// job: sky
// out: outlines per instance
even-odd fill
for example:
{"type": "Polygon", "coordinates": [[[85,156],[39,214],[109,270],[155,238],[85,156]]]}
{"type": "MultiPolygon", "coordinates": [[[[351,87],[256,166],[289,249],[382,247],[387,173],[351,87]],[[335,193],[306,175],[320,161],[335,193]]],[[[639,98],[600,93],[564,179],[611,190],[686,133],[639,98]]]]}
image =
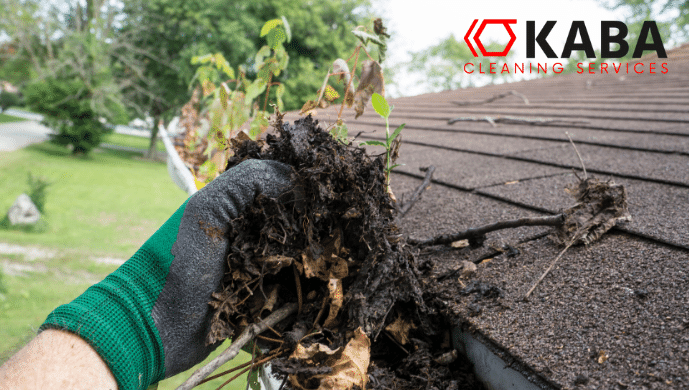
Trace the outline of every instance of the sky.
{"type": "MultiPolygon", "coordinates": [[[[514,62],[554,62],[545,57],[537,45],[536,50],[536,58],[527,60],[524,41],[527,20],[535,20],[537,32],[547,20],[553,20],[557,22],[547,40],[558,55],[561,51],[573,20],[584,20],[595,50],[600,48],[600,21],[605,20],[625,20],[625,13],[619,10],[613,11],[606,9],[596,0],[476,0],[472,1],[428,0],[415,1],[403,0],[374,0],[374,10],[388,20],[388,28],[393,37],[388,50],[389,63],[394,64],[411,60],[408,51],[418,51],[437,44],[452,33],[458,40],[462,40],[474,19],[517,19],[517,24],[511,26],[517,37],[511,51],[514,55],[514,62]]],[[[388,92],[391,96],[412,95],[424,92],[423,88],[417,85],[418,79],[412,75],[402,74],[395,77],[400,89],[392,87],[388,92]]],[[[488,25],[480,38],[502,42],[508,42],[509,36],[501,25],[488,25]]]]}

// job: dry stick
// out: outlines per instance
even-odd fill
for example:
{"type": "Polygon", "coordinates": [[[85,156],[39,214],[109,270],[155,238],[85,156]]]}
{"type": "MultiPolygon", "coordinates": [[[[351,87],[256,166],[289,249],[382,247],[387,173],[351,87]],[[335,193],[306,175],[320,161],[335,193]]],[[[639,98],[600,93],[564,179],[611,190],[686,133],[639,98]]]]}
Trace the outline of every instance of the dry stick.
{"type": "Polygon", "coordinates": [[[582,158],[580,154],[569,133],[565,132],[579,159],[584,174],[584,178],[586,181],[587,177],[587,172],[582,158]]]}
{"type": "Polygon", "coordinates": [[[326,89],[328,80],[331,75],[330,72],[330,68],[329,68],[321,88],[320,93],[316,102],[316,107],[318,107],[326,89]]]}
{"type": "MultiPolygon", "coordinates": [[[[340,109],[338,113],[338,118],[339,120],[342,116],[342,115],[346,102],[347,91],[349,91],[356,73],[356,69],[358,64],[359,52],[361,45],[358,45],[356,49],[355,50],[355,56],[356,54],[354,65],[350,73],[351,76],[345,90],[345,95],[342,102],[340,109]]],[[[347,60],[349,61],[354,54],[347,60]]]]}
{"type": "Polygon", "coordinates": [[[551,263],[550,265],[524,296],[525,302],[538,285],[541,282],[563,255],[575,241],[576,235],[570,241],[567,245],[558,255],[551,263]]]}
{"type": "Polygon", "coordinates": [[[524,218],[502,221],[474,228],[470,228],[466,230],[453,234],[445,234],[426,240],[409,239],[408,243],[422,248],[427,246],[451,244],[453,242],[464,239],[479,237],[489,232],[509,228],[514,228],[524,226],[558,226],[563,224],[564,220],[564,214],[557,214],[559,215],[540,217],[524,218]]]}
{"type": "Polygon", "coordinates": [[[216,390],[220,390],[223,387],[236,379],[251,369],[251,367],[247,367],[241,371],[231,378],[226,381],[218,387],[217,386],[216,390]]]}
{"type": "Polygon", "coordinates": [[[257,335],[269,328],[269,327],[278,323],[297,311],[298,307],[298,303],[290,303],[285,305],[260,322],[249,325],[245,329],[233,342],[230,346],[218,356],[210,362],[196,371],[190,378],[177,388],[177,390],[190,390],[206,377],[222,365],[236,357],[243,346],[253,339],[257,335]]]}
{"type": "Polygon", "coordinates": [[[453,101],[452,103],[456,105],[461,106],[478,105],[492,102],[499,99],[512,95],[516,96],[521,98],[526,105],[530,104],[526,96],[516,91],[513,90],[499,94],[497,94],[487,99],[478,101],[453,101]]]}
{"type": "Polygon", "coordinates": [[[252,362],[250,361],[245,363],[229,369],[217,374],[207,377],[198,384],[202,384],[218,378],[238,370],[240,370],[252,364],[252,362]]]}
{"type": "MultiPolygon", "coordinates": [[[[582,232],[579,228],[572,237],[572,238],[566,246],[551,263],[549,267],[546,270],[525,295],[524,300],[526,301],[538,285],[541,282],[563,255],[574,243],[578,239],[582,232]]],[[[582,167],[584,173],[585,179],[587,179],[587,175],[584,163],[578,150],[571,137],[568,132],[564,132],[568,137],[570,142],[574,148],[582,167]]]]}
{"type": "Polygon", "coordinates": [[[431,186],[430,185],[434,171],[435,171],[436,167],[432,165],[427,168],[426,175],[423,181],[419,187],[413,192],[409,200],[404,203],[400,209],[397,218],[400,219],[404,217],[421,197],[422,193],[431,186]]]}
{"type": "Polygon", "coordinates": [[[584,124],[589,122],[587,121],[571,121],[552,118],[540,118],[542,117],[531,118],[512,116],[498,116],[494,117],[486,116],[482,117],[473,116],[469,117],[459,117],[448,120],[448,124],[453,124],[462,121],[473,121],[475,122],[486,121],[496,128],[497,123],[501,123],[524,124],[522,123],[537,125],[544,125],[554,123],[571,125],[584,124]]]}

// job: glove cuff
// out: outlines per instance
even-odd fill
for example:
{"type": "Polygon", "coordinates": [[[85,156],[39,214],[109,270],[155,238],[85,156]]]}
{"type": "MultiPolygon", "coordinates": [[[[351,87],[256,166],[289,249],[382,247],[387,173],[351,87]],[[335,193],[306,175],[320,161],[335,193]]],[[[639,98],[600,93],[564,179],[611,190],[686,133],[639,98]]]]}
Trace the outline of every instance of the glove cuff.
{"type": "Polygon", "coordinates": [[[160,335],[151,316],[151,310],[164,286],[173,256],[170,251],[176,239],[182,215],[187,205],[186,201],[137,252],[125,263],[102,281],[92,286],[70,303],[56,308],[41,326],[41,330],[50,328],[67,330],[76,334],[91,344],[108,365],[116,379],[120,390],[146,389],[150,385],[165,378],[164,350],[160,335]]]}

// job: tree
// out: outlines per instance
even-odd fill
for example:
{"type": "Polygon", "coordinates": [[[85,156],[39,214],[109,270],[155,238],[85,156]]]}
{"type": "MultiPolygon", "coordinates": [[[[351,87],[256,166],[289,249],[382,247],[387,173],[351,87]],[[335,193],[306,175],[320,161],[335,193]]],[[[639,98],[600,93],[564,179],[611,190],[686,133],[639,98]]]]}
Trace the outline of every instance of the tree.
{"type": "MultiPolygon", "coordinates": [[[[425,86],[428,92],[435,92],[475,86],[479,80],[478,73],[479,63],[484,71],[488,69],[491,62],[508,62],[511,54],[504,57],[474,57],[468,46],[463,42],[458,41],[452,34],[436,45],[417,52],[410,52],[412,59],[405,67],[411,72],[419,72],[424,75],[423,80],[419,83],[425,86]],[[472,74],[465,74],[463,67],[467,63],[473,63],[472,69],[476,72],[472,74]]],[[[506,74],[486,72],[484,80],[490,83],[494,83],[499,80],[510,80],[512,75],[506,74]]],[[[502,51],[506,45],[491,41],[485,47],[487,51],[502,51]]]]}
{"type": "Polygon", "coordinates": [[[117,124],[128,120],[122,95],[123,84],[129,82],[125,76],[115,77],[116,63],[127,64],[136,76],[136,63],[127,55],[118,55],[118,51],[122,52],[113,22],[117,9],[116,2],[107,0],[87,0],[85,13],[79,2],[65,13],[53,6],[30,0],[0,0],[10,13],[0,17],[0,29],[11,38],[6,51],[10,60],[2,67],[5,71],[22,64],[31,64],[31,71],[27,72],[28,80],[24,78],[26,102],[34,109],[44,114],[45,122],[52,126],[57,133],[53,140],[61,144],[72,145],[74,154],[85,154],[98,144],[105,129],[104,120],[117,124]]]}
{"type": "Polygon", "coordinates": [[[341,57],[357,43],[350,31],[365,17],[369,4],[368,0],[321,1],[299,0],[288,2],[273,0],[230,2],[219,0],[124,0],[125,19],[122,33],[131,35],[130,47],[140,53],[138,58],[146,63],[145,74],[152,82],[142,82],[131,88],[131,98],[149,111],[156,124],[152,132],[151,151],[155,148],[158,120],[171,118],[190,97],[188,86],[196,70],[190,60],[195,56],[220,52],[234,68],[241,65],[249,78],[255,79],[257,70],[253,61],[254,55],[265,42],[258,34],[264,22],[283,16],[289,21],[293,40],[285,45],[290,59],[287,71],[282,73],[279,79],[286,86],[285,109],[297,109],[319,88],[325,71],[334,58],[341,57]],[[129,33],[135,29],[141,29],[136,35],[129,33]]]}

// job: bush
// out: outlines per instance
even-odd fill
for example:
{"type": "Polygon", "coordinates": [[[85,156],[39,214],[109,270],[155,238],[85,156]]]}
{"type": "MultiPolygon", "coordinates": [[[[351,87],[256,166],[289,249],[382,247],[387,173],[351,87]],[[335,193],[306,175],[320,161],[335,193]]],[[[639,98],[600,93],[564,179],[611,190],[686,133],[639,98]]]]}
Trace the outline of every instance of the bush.
{"type": "Polygon", "coordinates": [[[53,129],[57,133],[51,136],[53,142],[63,146],[72,145],[72,154],[85,154],[100,144],[103,134],[108,130],[99,120],[97,114],[91,106],[89,90],[83,81],[76,79],[62,79],[48,78],[33,83],[26,87],[24,93],[27,104],[35,110],[44,114],[44,123],[53,129]]]}
{"type": "Polygon", "coordinates": [[[28,175],[28,180],[29,190],[28,195],[41,214],[45,214],[46,192],[46,188],[51,184],[42,177],[34,177],[30,172],[28,175]]]}
{"type": "Polygon", "coordinates": [[[1,91],[0,94],[0,112],[4,112],[8,108],[13,106],[17,106],[21,104],[21,99],[18,94],[5,91],[1,91]]]}

